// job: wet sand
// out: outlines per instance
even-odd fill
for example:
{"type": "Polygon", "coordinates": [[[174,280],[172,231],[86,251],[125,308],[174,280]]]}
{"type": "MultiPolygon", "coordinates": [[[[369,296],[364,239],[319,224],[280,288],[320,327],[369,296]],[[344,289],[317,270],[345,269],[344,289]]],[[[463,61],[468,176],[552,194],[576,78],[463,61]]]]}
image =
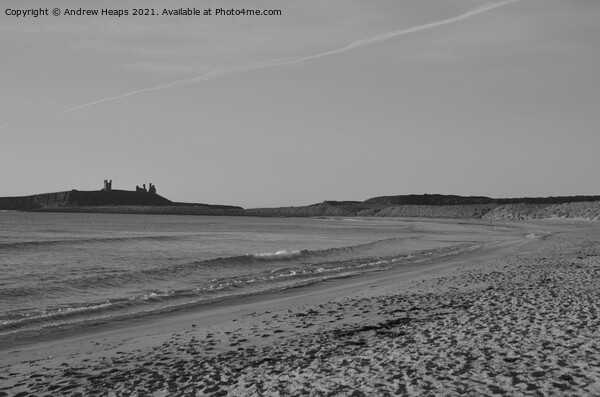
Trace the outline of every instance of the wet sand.
{"type": "Polygon", "coordinates": [[[0,353],[0,395],[184,395],[552,395],[600,395],[600,224],[594,222],[542,221],[535,223],[514,223],[523,229],[522,237],[452,257],[441,258],[392,271],[321,283],[273,295],[255,297],[68,334],[61,338],[5,347],[0,353]]]}

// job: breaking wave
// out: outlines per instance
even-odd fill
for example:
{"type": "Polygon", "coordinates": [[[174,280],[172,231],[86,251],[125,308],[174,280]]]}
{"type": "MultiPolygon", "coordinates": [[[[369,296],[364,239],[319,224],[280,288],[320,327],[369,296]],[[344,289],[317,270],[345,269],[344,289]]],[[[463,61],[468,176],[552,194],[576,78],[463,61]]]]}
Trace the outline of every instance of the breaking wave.
{"type": "MultiPolygon", "coordinates": [[[[93,302],[35,310],[24,313],[6,313],[0,317],[0,334],[5,336],[19,332],[43,332],[47,329],[80,327],[86,325],[113,321],[117,319],[133,318],[155,313],[177,310],[192,305],[204,304],[232,297],[279,291],[335,278],[343,278],[367,272],[386,270],[394,266],[411,263],[418,263],[429,259],[458,254],[479,248],[481,244],[462,244],[388,256],[370,256],[362,258],[325,260],[305,262],[289,262],[301,258],[328,258],[335,254],[368,250],[373,247],[397,243],[399,239],[388,239],[353,246],[314,251],[306,250],[286,250],[212,260],[221,263],[234,263],[247,265],[259,261],[265,262],[282,261],[286,265],[279,268],[269,268],[256,272],[243,272],[237,275],[216,277],[211,279],[199,279],[196,286],[177,289],[155,290],[93,302]]],[[[17,290],[8,293],[18,294],[17,290]]],[[[33,292],[24,290],[23,294],[33,292]]]]}

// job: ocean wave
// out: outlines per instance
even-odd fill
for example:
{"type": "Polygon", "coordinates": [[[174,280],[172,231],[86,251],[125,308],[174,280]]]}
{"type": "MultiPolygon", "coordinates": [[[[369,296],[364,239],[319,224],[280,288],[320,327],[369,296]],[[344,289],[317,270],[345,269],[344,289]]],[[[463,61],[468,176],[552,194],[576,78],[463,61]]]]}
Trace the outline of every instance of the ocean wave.
{"type": "MultiPolygon", "coordinates": [[[[400,247],[405,238],[390,238],[355,245],[314,250],[299,249],[295,250],[283,249],[276,251],[215,258],[197,261],[144,268],[131,269],[115,272],[108,269],[104,271],[96,267],[96,274],[67,277],[56,280],[49,280],[41,285],[33,287],[27,286],[4,287],[0,289],[0,298],[9,299],[40,295],[52,295],[58,292],[66,294],[83,290],[105,288],[112,288],[130,285],[141,285],[158,284],[180,280],[204,279],[206,273],[213,273],[217,274],[221,271],[227,270],[234,273],[245,274],[255,277],[261,268],[269,267],[272,271],[293,267],[319,266],[325,263],[368,261],[372,258],[379,259],[378,251],[383,251],[387,248],[400,247]],[[273,270],[273,265],[278,267],[273,270]]],[[[155,236],[153,237],[139,237],[139,239],[147,239],[151,238],[160,239],[168,236],[155,236]]],[[[127,238],[115,238],[120,241],[127,238]]],[[[103,239],[104,242],[112,239],[103,239]]]]}
{"type": "MultiPolygon", "coordinates": [[[[332,259],[342,254],[351,255],[366,253],[380,249],[384,246],[398,246],[401,242],[415,238],[413,236],[408,238],[389,238],[350,246],[336,247],[319,250],[297,249],[294,250],[284,249],[273,252],[258,253],[225,257],[219,257],[211,259],[193,262],[193,266],[199,266],[214,267],[251,265],[268,261],[292,261],[298,259],[309,259],[312,261],[320,261],[332,259]]],[[[175,267],[187,267],[187,265],[178,265],[175,267]]],[[[174,267],[170,267],[170,272],[174,267]]]]}
{"type": "MultiPolygon", "coordinates": [[[[195,286],[176,289],[145,291],[130,296],[95,302],[88,302],[84,304],[71,304],[23,313],[14,312],[0,317],[0,335],[28,330],[61,327],[77,327],[77,324],[109,322],[119,318],[131,318],[162,311],[171,311],[194,305],[235,297],[284,290],[327,280],[349,277],[367,272],[386,270],[393,266],[412,263],[418,263],[440,257],[455,255],[480,248],[482,244],[460,244],[453,246],[424,250],[407,254],[379,257],[372,257],[361,259],[334,261],[304,265],[298,264],[278,269],[268,269],[256,273],[237,276],[214,278],[195,286]]],[[[271,254],[286,257],[288,253],[294,256],[309,254],[301,251],[288,251],[287,254],[275,252],[271,254]]]]}
{"type": "Polygon", "coordinates": [[[290,250],[280,250],[280,251],[268,253],[264,253],[254,254],[253,256],[258,259],[269,260],[275,260],[293,258],[300,257],[304,253],[309,251],[294,250],[288,251],[290,250]]]}
{"type": "MultiPolygon", "coordinates": [[[[126,297],[112,299],[100,302],[90,302],[79,305],[73,304],[66,306],[31,311],[20,315],[16,313],[8,318],[0,319],[0,331],[30,324],[52,321],[67,321],[72,318],[83,316],[95,316],[107,312],[115,312],[135,306],[145,306],[160,302],[177,301],[187,302],[201,298],[207,299],[227,295],[235,295],[235,290],[243,294],[252,289],[258,289],[263,290],[271,288],[284,289],[280,285],[292,280],[296,283],[306,279],[316,280],[336,277],[337,273],[352,270],[355,264],[348,262],[334,262],[304,267],[292,267],[267,270],[254,274],[248,274],[235,277],[213,278],[207,283],[193,288],[162,291],[150,291],[126,297]]],[[[34,292],[30,289],[24,289],[20,295],[34,292]]],[[[17,291],[3,291],[7,293],[17,294],[17,291]]],[[[51,291],[53,289],[49,286],[43,290],[51,291]]]]}
{"type": "Polygon", "coordinates": [[[0,319],[0,331],[6,328],[10,328],[28,323],[34,323],[42,320],[55,319],[59,317],[63,318],[79,314],[92,312],[101,310],[105,310],[113,305],[113,303],[107,300],[106,302],[80,306],[68,306],[56,308],[49,308],[39,311],[31,313],[27,313],[20,316],[10,316],[13,318],[8,318],[0,319]]]}
{"type": "Polygon", "coordinates": [[[180,236],[164,235],[157,236],[138,236],[116,237],[105,237],[83,238],[76,239],[70,238],[66,239],[44,240],[20,241],[0,243],[0,249],[17,249],[41,247],[48,246],[71,245],[97,243],[125,243],[135,241],[141,241],[145,240],[150,241],[170,241],[180,239],[180,236]]]}

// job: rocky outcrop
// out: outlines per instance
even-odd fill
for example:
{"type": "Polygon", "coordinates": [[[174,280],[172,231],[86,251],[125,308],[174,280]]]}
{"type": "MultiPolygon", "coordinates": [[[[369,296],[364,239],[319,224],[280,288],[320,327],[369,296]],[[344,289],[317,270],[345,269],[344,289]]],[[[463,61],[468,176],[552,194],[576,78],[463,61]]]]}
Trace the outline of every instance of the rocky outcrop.
{"type": "Polygon", "coordinates": [[[67,212],[90,213],[110,213],[133,214],[151,214],[174,215],[203,215],[226,216],[239,216],[244,215],[242,207],[216,205],[196,204],[189,204],[179,205],[175,202],[174,205],[121,205],[99,206],[86,206],[70,207],[66,206],[52,207],[46,207],[36,210],[39,212],[67,212]]]}
{"type": "Polygon", "coordinates": [[[482,218],[489,219],[524,220],[531,219],[573,219],[600,220],[600,201],[592,201],[590,202],[574,202],[570,203],[546,205],[518,204],[511,204],[497,207],[485,214],[482,218]]]}
{"type": "Polygon", "coordinates": [[[0,198],[0,210],[30,210],[48,206],[56,206],[65,205],[70,202],[70,197],[72,192],[61,192],[41,194],[29,196],[17,197],[6,197],[0,198]]]}
{"type": "Polygon", "coordinates": [[[343,202],[327,201],[322,203],[305,206],[293,207],[267,208],[248,209],[230,214],[249,216],[274,217],[315,217],[324,216],[328,217],[353,216],[402,217],[490,219],[524,220],[531,219],[577,219],[600,220],[600,201],[580,202],[572,202],[560,204],[533,204],[523,203],[502,205],[494,204],[440,205],[397,205],[387,206],[381,203],[353,202],[343,202]]]}
{"type": "Polygon", "coordinates": [[[249,216],[299,217],[340,216],[368,216],[391,217],[412,217],[445,218],[480,218],[496,206],[492,205],[474,205],[432,206],[414,205],[392,206],[368,205],[363,202],[323,202],[323,203],[299,207],[262,208],[244,210],[243,214],[249,216]]]}
{"type": "Polygon", "coordinates": [[[0,198],[0,210],[32,210],[44,208],[67,207],[93,206],[116,205],[172,205],[173,202],[157,194],[152,194],[145,192],[137,192],[120,190],[100,191],[83,191],[73,190],[64,192],[48,193],[29,196],[0,198]]]}
{"type": "Polygon", "coordinates": [[[393,217],[417,217],[440,218],[481,218],[495,207],[494,205],[460,205],[434,206],[412,205],[406,205],[402,206],[396,206],[388,207],[377,212],[374,216],[393,217]]]}
{"type": "Polygon", "coordinates": [[[360,215],[363,211],[372,209],[372,207],[361,202],[349,201],[324,201],[326,202],[306,206],[269,208],[257,208],[244,210],[244,215],[248,216],[271,217],[307,217],[330,216],[355,216],[360,215]]]}
{"type": "Polygon", "coordinates": [[[383,196],[371,198],[364,201],[364,203],[369,205],[376,204],[390,206],[412,206],[416,205],[425,206],[471,205],[494,204],[496,199],[482,196],[462,196],[452,195],[430,194],[423,194],[421,195],[409,195],[383,196]]]}
{"type": "Polygon", "coordinates": [[[417,205],[431,205],[438,206],[442,205],[446,206],[453,205],[479,205],[483,204],[494,205],[521,204],[557,204],[581,202],[600,201],[600,196],[561,196],[539,197],[501,198],[493,198],[482,196],[464,196],[433,194],[423,194],[419,195],[410,195],[382,196],[368,199],[363,202],[368,205],[375,204],[382,204],[388,206],[417,205]]]}

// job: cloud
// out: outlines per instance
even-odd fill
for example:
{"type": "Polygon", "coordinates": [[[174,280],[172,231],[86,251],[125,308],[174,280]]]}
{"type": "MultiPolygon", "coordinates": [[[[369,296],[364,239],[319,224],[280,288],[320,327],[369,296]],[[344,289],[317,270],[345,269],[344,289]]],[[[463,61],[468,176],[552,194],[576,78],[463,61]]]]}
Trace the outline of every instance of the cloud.
{"type": "Polygon", "coordinates": [[[276,59],[243,66],[235,67],[221,68],[205,74],[188,79],[180,80],[151,87],[140,89],[119,95],[102,98],[95,101],[77,105],[63,111],[62,113],[66,113],[112,101],[123,99],[128,97],[145,93],[193,85],[221,77],[248,72],[254,70],[271,67],[283,66],[312,60],[330,56],[353,50],[357,48],[370,45],[392,39],[397,37],[443,26],[459,22],[504,6],[521,1],[522,0],[505,0],[505,1],[484,5],[457,16],[412,27],[404,29],[396,30],[355,41],[343,47],[336,49],[306,56],[289,58],[276,59]]]}

